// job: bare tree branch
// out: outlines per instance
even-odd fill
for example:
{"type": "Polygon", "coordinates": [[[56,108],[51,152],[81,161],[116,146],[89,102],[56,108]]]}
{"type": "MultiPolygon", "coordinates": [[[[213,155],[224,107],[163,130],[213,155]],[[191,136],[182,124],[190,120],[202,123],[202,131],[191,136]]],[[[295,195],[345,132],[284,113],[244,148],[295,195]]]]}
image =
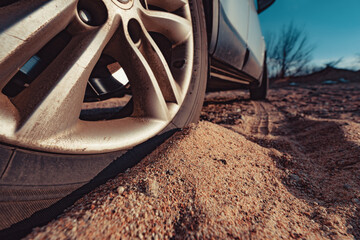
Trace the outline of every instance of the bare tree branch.
{"type": "Polygon", "coordinates": [[[325,67],[327,68],[328,67],[333,67],[333,68],[337,66],[341,61],[342,63],[343,58],[340,58],[337,60],[330,61],[325,63],[325,67]]]}
{"type": "Polygon", "coordinates": [[[307,64],[310,62],[312,53],[314,49],[314,45],[310,45],[306,34],[302,30],[298,28],[292,23],[288,25],[283,27],[279,34],[277,35],[273,33],[266,35],[268,61],[268,65],[270,70],[270,76],[282,78],[299,74],[307,68],[307,64]]]}

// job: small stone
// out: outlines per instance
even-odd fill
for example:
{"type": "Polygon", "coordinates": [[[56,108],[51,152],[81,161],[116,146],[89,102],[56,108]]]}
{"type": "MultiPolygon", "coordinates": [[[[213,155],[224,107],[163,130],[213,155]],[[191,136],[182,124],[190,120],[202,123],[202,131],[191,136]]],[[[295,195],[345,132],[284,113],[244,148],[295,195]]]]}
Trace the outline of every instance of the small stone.
{"type": "Polygon", "coordinates": [[[300,177],[298,175],[294,174],[291,174],[289,175],[291,179],[297,182],[300,181],[300,177]]]}
{"type": "Polygon", "coordinates": [[[354,198],[353,197],[352,202],[357,204],[360,205],[360,199],[356,198],[354,198]]]}
{"type": "Polygon", "coordinates": [[[343,186],[346,190],[350,190],[352,187],[352,186],[348,184],[344,184],[343,186]]]}
{"type": "Polygon", "coordinates": [[[171,175],[175,174],[173,173],[175,172],[171,170],[167,170],[166,173],[166,174],[171,175]]]}
{"type": "Polygon", "coordinates": [[[222,164],[227,165],[227,161],[223,159],[218,160],[222,163],[222,164]]]}
{"type": "Polygon", "coordinates": [[[166,225],[170,226],[172,223],[172,221],[169,217],[166,221],[166,225]]]}
{"type": "Polygon", "coordinates": [[[117,191],[120,196],[125,190],[126,189],[122,186],[121,186],[117,188],[117,191]]]}
{"type": "Polygon", "coordinates": [[[148,189],[149,194],[153,196],[154,197],[158,197],[159,193],[159,183],[155,180],[153,180],[149,182],[148,189]]]}
{"type": "Polygon", "coordinates": [[[321,227],[322,230],[327,232],[331,230],[330,229],[328,226],[324,225],[321,227]]]}

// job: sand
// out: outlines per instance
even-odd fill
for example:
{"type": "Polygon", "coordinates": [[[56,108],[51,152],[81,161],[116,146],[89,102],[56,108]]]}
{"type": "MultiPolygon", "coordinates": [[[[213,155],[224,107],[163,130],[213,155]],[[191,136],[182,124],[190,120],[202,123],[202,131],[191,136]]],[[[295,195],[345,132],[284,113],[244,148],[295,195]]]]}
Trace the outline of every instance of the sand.
{"type": "Polygon", "coordinates": [[[246,92],[238,91],[211,93],[206,97],[200,123],[192,125],[175,134],[135,166],[86,195],[49,224],[35,229],[25,239],[233,239],[360,239],[360,84],[345,83],[334,85],[313,85],[309,87],[284,87],[271,90],[267,101],[251,102],[246,92]]]}

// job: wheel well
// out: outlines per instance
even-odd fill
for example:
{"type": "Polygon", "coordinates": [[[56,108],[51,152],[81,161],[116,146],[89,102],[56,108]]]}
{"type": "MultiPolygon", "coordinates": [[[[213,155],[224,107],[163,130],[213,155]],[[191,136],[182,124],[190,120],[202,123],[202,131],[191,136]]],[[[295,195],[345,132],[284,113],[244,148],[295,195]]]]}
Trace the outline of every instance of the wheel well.
{"type": "Polygon", "coordinates": [[[206,28],[207,32],[208,46],[210,46],[211,36],[212,36],[213,22],[213,0],[203,0],[204,12],[205,12],[206,28]]]}

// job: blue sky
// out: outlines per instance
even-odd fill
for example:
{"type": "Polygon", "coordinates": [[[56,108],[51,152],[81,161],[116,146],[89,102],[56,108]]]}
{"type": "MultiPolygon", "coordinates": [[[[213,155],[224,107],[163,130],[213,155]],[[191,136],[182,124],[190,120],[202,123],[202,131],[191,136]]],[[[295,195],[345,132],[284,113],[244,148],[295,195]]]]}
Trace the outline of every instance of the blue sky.
{"type": "Polygon", "coordinates": [[[352,67],[360,69],[360,63],[356,63],[356,53],[360,54],[360,0],[276,0],[276,2],[268,9],[259,15],[263,33],[266,37],[267,33],[273,31],[277,32],[281,29],[283,25],[292,22],[297,26],[303,29],[307,34],[310,42],[316,46],[313,55],[313,62],[320,64],[343,57],[343,61],[338,67],[352,67]]]}

